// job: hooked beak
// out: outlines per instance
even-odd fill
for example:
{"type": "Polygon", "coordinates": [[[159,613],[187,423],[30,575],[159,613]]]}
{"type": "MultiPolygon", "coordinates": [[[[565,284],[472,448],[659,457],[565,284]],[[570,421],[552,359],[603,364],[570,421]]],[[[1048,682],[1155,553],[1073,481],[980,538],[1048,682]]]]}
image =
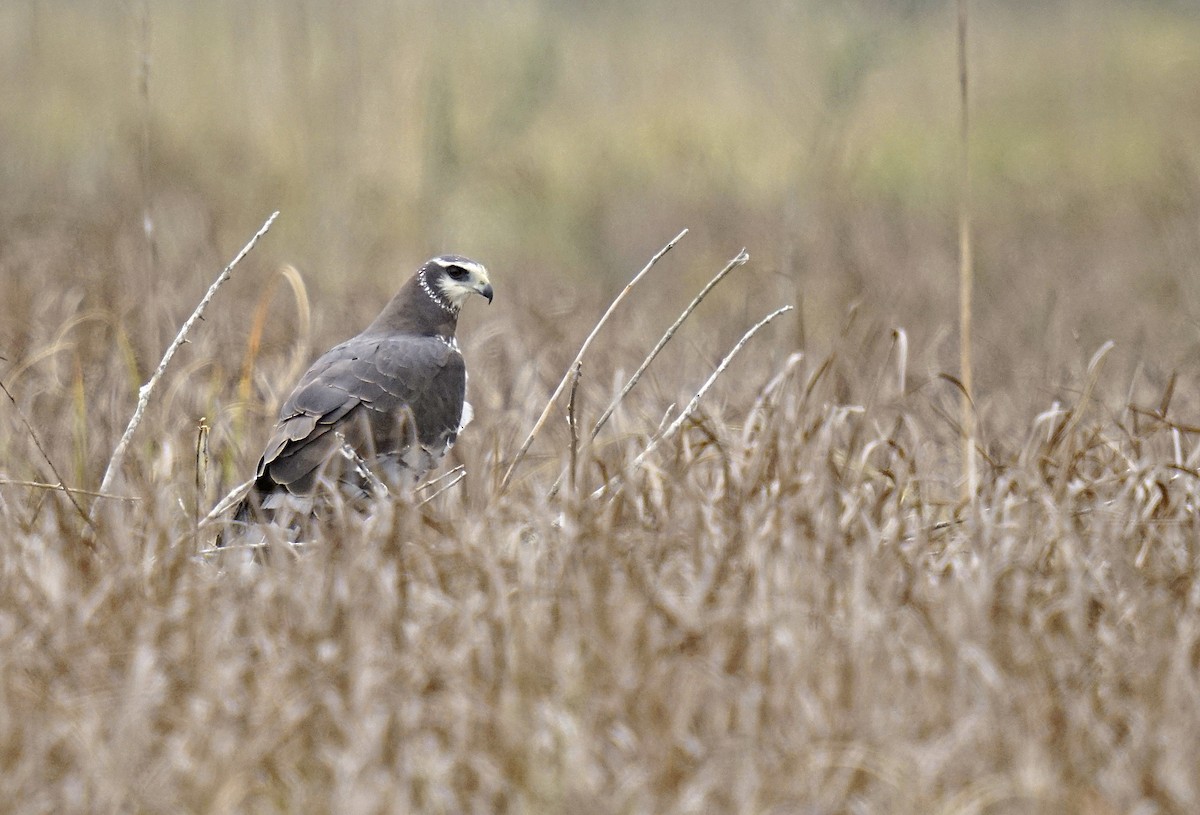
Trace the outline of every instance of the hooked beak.
{"type": "Polygon", "coordinates": [[[489,304],[493,301],[493,286],[489,283],[485,283],[482,288],[478,289],[479,293],[488,300],[489,304]]]}

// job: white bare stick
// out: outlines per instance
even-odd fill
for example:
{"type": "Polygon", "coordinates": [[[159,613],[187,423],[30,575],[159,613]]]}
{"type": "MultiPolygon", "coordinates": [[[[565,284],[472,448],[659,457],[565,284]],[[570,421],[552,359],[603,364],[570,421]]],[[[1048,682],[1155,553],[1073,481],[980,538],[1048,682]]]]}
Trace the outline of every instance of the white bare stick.
{"type": "MultiPolygon", "coordinates": [[[[726,356],[676,419],[639,454],[630,467],[630,471],[638,469],[659,445],[673,437],[697,409],[701,400],[711,388],[717,379],[728,367],[734,358],[756,333],[775,318],[794,308],[789,305],[780,308],[765,317],[747,331],[726,356]]],[[[616,477],[592,493],[592,498],[598,498],[620,477],[616,477]]]]}
{"type": "Polygon", "coordinates": [[[512,460],[503,478],[499,489],[501,493],[506,489],[516,468],[528,451],[536,436],[544,425],[556,401],[560,397],[571,378],[576,366],[580,364],[586,352],[601,329],[620,303],[632,289],[657,263],[672,248],[687,234],[688,230],[684,229],[658,252],[640,272],[636,274],[616,297],[583,343],[546,405],[543,411],[512,460]]]}
{"type": "Polygon", "coordinates": [[[663,442],[671,438],[697,409],[701,400],[711,388],[717,379],[728,367],[733,359],[758,331],[778,316],[794,308],[788,305],[778,309],[765,317],[747,331],[716,368],[712,374],[673,423],[636,458],[633,464],[634,468],[639,467],[650,454],[663,442]]]}
{"type": "Polygon", "coordinates": [[[643,362],[631,377],[618,395],[597,420],[591,431],[591,438],[594,439],[620,403],[635,386],[649,366],[695,309],[715,286],[732,270],[747,263],[751,258],[744,247],[724,268],[707,283],[664,334],[643,362]]]}
{"type": "Polygon", "coordinates": [[[252,478],[235,487],[210,510],[208,514],[197,524],[197,528],[204,528],[222,516],[248,495],[256,479],[252,478]]]}
{"type": "Polygon", "coordinates": [[[390,494],[388,489],[381,479],[376,476],[365,459],[360,455],[346,439],[343,433],[339,431],[335,431],[337,437],[341,442],[340,452],[343,457],[354,463],[356,474],[364,480],[375,498],[384,498],[390,494]]]}
{"type": "Polygon", "coordinates": [[[435,478],[429,480],[421,484],[414,488],[414,493],[423,491],[461,472],[465,472],[465,465],[458,465],[445,473],[435,478]]]}
{"type": "MultiPolygon", "coordinates": [[[[618,406],[632,390],[653,361],[695,309],[716,285],[732,270],[748,262],[750,257],[744,247],[731,261],[706,284],[665,333],[595,423],[580,455],[586,455],[599,432],[618,406]]],[[[559,492],[566,470],[558,478],[548,493],[548,497],[553,497],[559,492]]]]}
{"type": "Polygon", "coordinates": [[[458,476],[443,486],[427,497],[416,504],[419,508],[432,501],[443,493],[452,488],[465,479],[466,475],[465,468],[458,475],[458,476]]]}
{"type": "Polygon", "coordinates": [[[225,268],[210,287],[192,314],[183,325],[164,355],[156,371],[149,381],[139,389],[138,401],[134,412],[123,435],[119,441],[107,466],[99,491],[106,494],[122,463],[133,434],[141,422],[151,395],[177,350],[187,340],[187,336],[194,324],[198,321],[219,287],[228,280],[234,268],[249,252],[263,235],[267,232],[280,212],[276,211],[269,217],[258,231],[225,268]]]}

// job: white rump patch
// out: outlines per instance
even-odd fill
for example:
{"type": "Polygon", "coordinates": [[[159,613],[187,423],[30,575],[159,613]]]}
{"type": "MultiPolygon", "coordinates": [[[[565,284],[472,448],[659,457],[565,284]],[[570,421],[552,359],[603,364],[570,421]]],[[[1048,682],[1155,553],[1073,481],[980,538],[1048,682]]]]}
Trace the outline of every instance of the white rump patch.
{"type": "Polygon", "coordinates": [[[472,405],[464,400],[462,412],[457,433],[461,433],[466,426],[473,420],[474,413],[472,405]]]}
{"type": "Polygon", "coordinates": [[[289,492],[285,489],[276,489],[264,496],[261,504],[264,509],[277,513],[287,512],[299,517],[302,517],[311,513],[315,504],[315,499],[310,495],[296,495],[289,492]]]}

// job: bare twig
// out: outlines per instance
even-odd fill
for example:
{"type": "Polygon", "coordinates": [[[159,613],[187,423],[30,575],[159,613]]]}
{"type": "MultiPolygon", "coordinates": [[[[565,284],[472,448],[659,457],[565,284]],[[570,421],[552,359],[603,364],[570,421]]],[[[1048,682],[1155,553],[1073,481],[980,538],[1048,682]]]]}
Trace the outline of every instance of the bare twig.
{"type": "Polygon", "coordinates": [[[747,263],[751,257],[744,248],[731,261],[706,284],[665,333],[643,362],[631,377],[618,395],[598,419],[593,427],[590,436],[594,439],[620,403],[634,387],[649,366],[695,309],[716,285],[732,270],[747,263]]]}
{"type": "MultiPolygon", "coordinates": [[[[717,379],[728,367],[734,358],[755,334],[766,325],[780,315],[795,308],[789,305],[780,308],[765,317],[747,331],[723,359],[707,380],[676,419],[661,434],[657,435],[634,461],[628,470],[632,471],[638,469],[653,452],[664,442],[672,438],[697,409],[701,400],[711,388],[717,379]]],[[[592,493],[593,498],[598,497],[614,482],[610,481],[592,493]]]]}
{"type": "Polygon", "coordinates": [[[203,528],[214,522],[231,509],[247,496],[256,479],[252,478],[235,487],[213,507],[205,517],[199,521],[197,528],[203,528]]]}
{"type": "MultiPolygon", "coordinates": [[[[734,269],[747,263],[750,257],[744,247],[733,259],[706,284],[667,330],[631,377],[597,420],[592,429],[585,450],[585,455],[600,431],[623,400],[632,390],[653,361],[695,309],[711,291],[717,285],[734,269]]],[[[548,494],[550,498],[556,495],[561,486],[564,474],[560,474],[548,494]]]]}
{"type": "Polygon", "coordinates": [[[794,308],[789,305],[780,308],[768,315],[748,330],[717,367],[708,379],[680,414],[664,433],[635,459],[634,466],[639,466],[658,445],[674,436],[690,416],[694,413],[703,397],[711,388],[717,379],[728,367],[733,359],[757,332],[778,316],[794,308]]]}
{"type": "Polygon", "coordinates": [[[423,506],[436,498],[440,495],[458,484],[466,477],[465,468],[458,476],[446,484],[424,499],[417,503],[418,507],[423,506]]]}
{"type": "Polygon", "coordinates": [[[122,463],[132,436],[142,420],[151,395],[177,350],[187,340],[187,336],[195,323],[202,318],[204,311],[220,286],[228,280],[233,270],[268,230],[280,212],[276,211],[267,219],[259,230],[225,268],[210,287],[167,350],[154,374],[148,382],[140,388],[137,405],[125,431],[118,443],[108,464],[99,491],[106,493],[122,463]]]}
{"type": "Polygon", "coordinates": [[[630,281],[616,297],[581,346],[579,351],[548,401],[542,413],[514,456],[503,478],[499,489],[501,493],[506,489],[516,468],[526,455],[535,438],[546,422],[553,406],[564,390],[576,365],[578,365],[593,341],[620,303],[640,280],[657,264],[659,260],[685,236],[688,230],[684,229],[661,249],[630,281]]]}
{"type": "Polygon", "coordinates": [[[417,493],[427,489],[453,476],[465,471],[465,465],[458,465],[437,477],[429,480],[415,487],[413,491],[417,493]]]}
{"type": "Polygon", "coordinates": [[[346,439],[342,432],[336,430],[336,436],[341,442],[340,452],[343,456],[354,464],[356,474],[360,476],[367,484],[373,496],[377,498],[383,498],[390,494],[388,488],[383,482],[373,471],[368,463],[354,448],[346,439]]]}
{"type": "MultiPolygon", "coordinates": [[[[57,481],[53,488],[63,491],[88,526],[94,528],[94,523],[88,514],[74,496],[74,491],[64,486],[64,480],[43,446],[39,437],[12,394],[1,380],[0,388],[12,403],[13,407],[51,471],[57,481]]],[[[91,541],[85,538],[90,548],[94,545],[91,541]]],[[[101,493],[106,492],[102,488],[101,493]]]]}

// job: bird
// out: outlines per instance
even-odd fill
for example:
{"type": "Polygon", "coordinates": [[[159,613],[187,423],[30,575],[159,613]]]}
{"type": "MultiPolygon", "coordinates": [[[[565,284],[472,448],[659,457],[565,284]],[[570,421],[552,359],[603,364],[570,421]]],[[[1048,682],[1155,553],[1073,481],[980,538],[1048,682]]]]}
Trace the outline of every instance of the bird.
{"type": "Polygon", "coordinates": [[[458,254],[442,254],[425,262],[362,332],[327,351],[314,362],[287,397],[257,465],[254,481],[233,515],[236,522],[273,521],[278,511],[311,512],[319,480],[325,475],[366,494],[380,474],[389,482],[415,484],[450,448],[474,413],[466,399],[467,371],[455,334],[460,310],[472,295],[479,294],[491,304],[494,291],[485,266],[458,254]]]}

